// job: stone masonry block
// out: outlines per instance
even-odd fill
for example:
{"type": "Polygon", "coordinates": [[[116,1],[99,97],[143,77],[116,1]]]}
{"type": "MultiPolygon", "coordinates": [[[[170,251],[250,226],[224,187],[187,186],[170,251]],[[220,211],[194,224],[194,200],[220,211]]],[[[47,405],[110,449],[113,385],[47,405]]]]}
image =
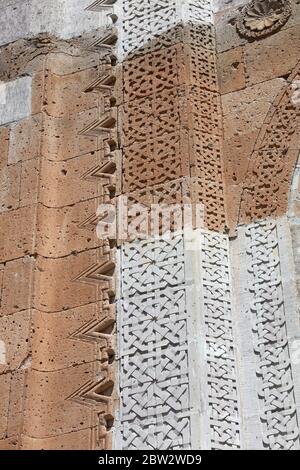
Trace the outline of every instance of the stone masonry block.
{"type": "Polygon", "coordinates": [[[0,232],[0,244],[1,260],[9,260],[31,254],[34,252],[35,243],[35,239],[33,227],[35,226],[35,218],[36,206],[29,206],[0,214],[1,227],[0,232]]]}
{"type": "Polygon", "coordinates": [[[28,356],[29,352],[29,339],[28,341],[30,330],[30,310],[24,310],[26,311],[18,312],[12,315],[4,316],[0,318],[0,339],[1,349],[3,352],[0,362],[0,372],[4,374],[7,370],[11,371],[20,367],[24,362],[28,356]]]}
{"type": "Polygon", "coordinates": [[[7,315],[22,310],[30,309],[31,301],[31,291],[33,279],[33,271],[35,260],[33,257],[27,257],[11,261],[6,263],[4,268],[2,293],[1,310],[1,315],[7,315]]]}
{"type": "Polygon", "coordinates": [[[81,112],[75,115],[70,120],[67,116],[59,117],[54,117],[45,115],[44,122],[44,133],[42,145],[42,156],[47,158],[52,161],[58,161],[65,160],[97,150],[97,138],[93,136],[78,135],[79,133],[89,122],[93,122],[98,116],[98,108],[94,108],[89,110],[81,112]]]}

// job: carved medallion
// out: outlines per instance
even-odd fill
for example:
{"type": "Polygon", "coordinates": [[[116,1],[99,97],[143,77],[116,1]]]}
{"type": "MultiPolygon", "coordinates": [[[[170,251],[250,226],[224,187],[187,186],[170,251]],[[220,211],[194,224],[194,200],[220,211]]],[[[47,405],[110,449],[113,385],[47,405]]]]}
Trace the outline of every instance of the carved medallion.
{"type": "Polygon", "coordinates": [[[241,35],[250,38],[258,38],[266,36],[273,33],[283,26],[287,21],[291,14],[291,4],[289,0],[254,0],[243,8],[237,22],[237,29],[241,35]]]}

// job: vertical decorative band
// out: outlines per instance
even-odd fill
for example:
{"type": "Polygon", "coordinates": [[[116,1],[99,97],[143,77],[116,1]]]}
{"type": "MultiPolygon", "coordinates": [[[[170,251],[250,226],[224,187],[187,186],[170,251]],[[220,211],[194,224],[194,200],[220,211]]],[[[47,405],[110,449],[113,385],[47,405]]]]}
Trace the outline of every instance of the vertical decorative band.
{"type": "Polygon", "coordinates": [[[201,262],[203,298],[203,311],[205,328],[206,344],[207,378],[211,444],[212,449],[240,449],[240,424],[237,388],[236,367],[231,298],[231,290],[229,260],[229,243],[227,237],[213,232],[203,232],[201,247],[201,262]]]}
{"type": "Polygon", "coordinates": [[[122,275],[121,296],[119,303],[119,312],[120,388],[121,404],[120,411],[120,425],[117,435],[117,447],[123,449],[190,449],[191,443],[188,362],[188,351],[186,297],[184,278],[183,237],[179,235],[167,240],[150,240],[128,243],[123,246],[121,256],[122,275]]]}
{"type": "Polygon", "coordinates": [[[252,283],[250,288],[251,298],[251,312],[253,316],[254,352],[258,359],[257,376],[259,380],[258,393],[260,408],[260,420],[262,424],[263,444],[265,448],[274,450],[279,449],[299,449],[299,430],[296,409],[292,371],[286,323],[281,274],[277,229],[276,222],[267,221],[262,223],[250,225],[246,230],[247,244],[247,255],[250,261],[250,272],[252,283]]]}

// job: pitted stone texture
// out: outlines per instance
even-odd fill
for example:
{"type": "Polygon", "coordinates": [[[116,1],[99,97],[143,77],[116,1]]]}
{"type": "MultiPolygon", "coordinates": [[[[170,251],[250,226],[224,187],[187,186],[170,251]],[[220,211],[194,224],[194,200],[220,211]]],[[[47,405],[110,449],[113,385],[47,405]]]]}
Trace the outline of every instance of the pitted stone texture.
{"type": "MultiPolygon", "coordinates": [[[[34,305],[37,310],[48,312],[56,312],[72,308],[101,300],[101,282],[99,284],[91,282],[92,283],[80,282],[79,278],[82,271],[93,265],[100,263],[104,263],[110,259],[108,253],[96,249],[68,256],[63,258],[53,259],[48,259],[39,257],[37,261],[35,295],[35,301],[34,305]],[[76,290],[76,296],[73,295],[76,290]]],[[[106,283],[103,282],[102,287],[106,287],[106,283]]]]}
{"type": "Polygon", "coordinates": [[[78,133],[90,122],[94,121],[98,116],[98,108],[95,108],[75,114],[70,120],[67,116],[61,117],[54,117],[46,115],[44,117],[44,134],[42,144],[42,156],[51,161],[61,161],[88,153],[97,150],[97,137],[81,135],[78,133]]]}
{"type": "Polygon", "coordinates": [[[29,309],[31,305],[31,301],[33,277],[33,272],[35,264],[35,260],[34,257],[27,257],[7,262],[6,261],[3,271],[3,279],[1,301],[1,315],[6,315],[23,310],[29,309]]]}
{"type": "Polygon", "coordinates": [[[0,125],[6,124],[15,121],[28,117],[31,113],[31,97],[32,77],[22,77],[13,81],[5,83],[0,81],[0,125]]]}
{"type": "Polygon", "coordinates": [[[43,110],[49,115],[57,118],[64,117],[70,118],[70,116],[93,108],[96,104],[95,95],[88,93],[83,93],[84,87],[90,82],[94,81],[98,75],[97,71],[97,67],[85,70],[66,75],[59,75],[49,72],[45,73],[45,82],[44,103],[43,110]]]}
{"type": "Polygon", "coordinates": [[[97,211],[98,205],[97,200],[91,200],[83,202],[79,202],[74,205],[61,208],[50,208],[43,205],[39,204],[37,211],[37,232],[36,249],[39,255],[49,258],[59,258],[74,253],[88,250],[100,246],[102,242],[98,238],[95,230],[91,230],[85,227],[79,225],[86,219],[88,215],[95,215],[97,211]]]}
{"type": "MultiPolygon", "coordinates": [[[[21,449],[25,450],[85,450],[90,449],[90,442],[91,428],[80,430],[65,434],[61,434],[61,433],[56,436],[44,438],[43,439],[30,437],[23,435],[21,439],[21,449]]],[[[1,440],[0,442],[0,450],[1,448],[1,440]]]]}
{"type": "Polygon", "coordinates": [[[24,256],[33,254],[35,250],[35,237],[32,228],[35,224],[36,208],[35,206],[28,206],[11,211],[7,211],[0,214],[1,225],[0,242],[1,260],[5,261],[10,260],[24,256]]]}
{"type": "Polygon", "coordinates": [[[87,154],[64,161],[50,161],[46,158],[41,161],[41,174],[40,178],[41,184],[41,188],[39,201],[47,207],[61,207],[74,204],[78,202],[96,198],[99,192],[97,182],[88,180],[82,177],[87,171],[94,167],[97,156],[96,152],[92,152],[87,154]],[[78,191],[78,184],[80,184],[80,191],[78,191]]]}
{"type": "Polygon", "coordinates": [[[25,161],[31,159],[36,158],[40,155],[40,151],[42,132],[42,117],[41,113],[36,115],[22,120],[9,126],[9,143],[8,164],[14,164],[20,161],[25,161]]]}
{"type": "MultiPolygon", "coordinates": [[[[26,361],[29,357],[29,343],[30,319],[30,311],[22,311],[8,316],[0,317],[0,340],[5,348],[5,355],[0,362],[0,373],[4,373],[8,371],[12,371],[19,368],[26,367],[26,361]]],[[[30,360],[27,361],[30,365],[30,360]]]]}
{"type": "Polygon", "coordinates": [[[2,8],[0,45],[15,41],[20,38],[29,37],[33,37],[42,32],[48,32],[63,38],[69,38],[98,28],[100,25],[109,24],[109,21],[104,14],[87,11],[84,9],[91,4],[90,0],[21,0],[2,8]]]}
{"type": "Polygon", "coordinates": [[[99,346],[95,337],[95,341],[82,341],[75,335],[76,331],[81,330],[92,322],[99,320],[101,313],[97,304],[91,304],[63,312],[49,314],[34,310],[32,314],[32,337],[31,341],[32,349],[32,365],[34,369],[41,371],[52,371],[74,366],[78,364],[92,362],[94,358],[99,356],[98,351],[99,346]]]}
{"type": "Polygon", "coordinates": [[[35,438],[42,438],[70,432],[88,428],[91,424],[96,425],[96,421],[92,422],[92,410],[88,407],[79,404],[70,398],[73,393],[88,382],[97,370],[97,363],[93,363],[86,365],[79,365],[72,368],[72,375],[69,369],[49,372],[50,373],[32,370],[28,373],[26,397],[26,407],[23,432],[35,438]]]}

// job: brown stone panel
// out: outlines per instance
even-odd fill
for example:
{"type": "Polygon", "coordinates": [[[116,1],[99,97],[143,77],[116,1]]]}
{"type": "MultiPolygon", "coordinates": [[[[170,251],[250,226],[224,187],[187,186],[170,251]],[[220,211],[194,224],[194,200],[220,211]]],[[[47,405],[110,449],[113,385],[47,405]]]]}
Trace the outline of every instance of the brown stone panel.
{"type": "Polygon", "coordinates": [[[2,212],[13,209],[17,209],[19,207],[20,193],[21,164],[12,165],[3,167],[0,171],[0,212],[2,212]]]}
{"type": "Polygon", "coordinates": [[[3,374],[5,375],[0,375],[0,439],[4,439],[7,435],[8,417],[9,402],[10,388],[11,374],[3,374]]]}
{"type": "Polygon", "coordinates": [[[19,447],[19,437],[17,436],[12,436],[12,437],[5,439],[0,439],[0,450],[17,450],[19,447]]]}
{"type": "Polygon", "coordinates": [[[1,169],[7,165],[8,161],[9,138],[9,134],[10,132],[9,127],[0,127],[0,169],[1,169]]]}
{"type": "Polygon", "coordinates": [[[42,131],[42,114],[37,114],[33,116],[11,124],[10,129],[8,163],[13,164],[18,162],[37,158],[40,154],[42,131]]]}
{"type": "Polygon", "coordinates": [[[242,47],[238,47],[228,51],[218,54],[218,80],[220,93],[224,94],[243,89],[246,85],[246,81],[244,59],[244,52],[242,47]]]}
{"type": "MultiPolygon", "coordinates": [[[[15,371],[13,374],[9,373],[0,375],[0,412],[1,410],[0,419],[0,433],[1,439],[10,438],[12,439],[20,433],[23,420],[23,401],[24,379],[24,371],[15,371]]],[[[7,440],[2,445],[9,448],[12,443],[7,440]]],[[[0,448],[1,450],[1,443],[0,448]]]]}
{"type": "Polygon", "coordinates": [[[96,362],[88,364],[78,365],[70,369],[48,372],[43,372],[32,370],[28,372],[26,396],[26,407],[25,411],[23,433],[35,438],[45,438],[49,436],[54,436],[92,427],[97,424],[96,417],[93,413],[91,408],[79,402],[73,397],[74,393],[87,385],[96,374],[99,367],[96,362]]]}
{"type": "Polygon", "coordinates": [[[98,247],[102,243],[97,237],[96,231],[79,225],[90,215],[96,215],[98,205],[97,200],[92,199],[87,201],[78,203],[74,205],[61,208],[49,208],[39,204],[37,215],[37,237],[36,248],[39,255],[49,258],[57,258],[66,256],[72,253],[79,252],[98,247]]]}
{"type": "Polygon", "coordinates": [[[45,74],[45,85],[44,110],[48,115],[59,118],[60,117],[67,117],[87,110],[95,106],[95,96],[83,93],[83,90],[86,85],[96,79],[97,75],[97,67],[89,69],[63,76],[54,74],[49,71],[45,74]]]}
{"type": "Polygon", "coordinates": [[[3,275],[3,282],[1,306],[1,315],[7,315],[22,310],[30,309],[33,277],[33,273],[35,262],[35,258],[29,256],[24,258],[11,261],[5,263],[3,275]]]}
{"type": "Polygon", "coordinates": [[[184,54],[185,50],[183,45],[178,45],[145,54],[125,62],[123,66],[124,96],[124,101],[131,101],[137,99],[144,98],[155,93],[159,93],[165,90],[187,84],[188,77],[185,72],[187,59],[184,54]]]}
{"type": "Polygon", "coordinates": [[[261,220],[271,216],[275,217],[286,212],[288,205],[289,190],[291,182],[292,170],[297,160],[298,155],[298,151],[292,150],[287,154],[283,154],[280,150],[269,149],[256,152],[252,156],[249,167],[247,176],[244,182],[243,195],[242,193],[240,212],[240,222],[249,223],[255,220],[261,220]]]}
{"type": "Polygon", "coordinates": [[[81,282],[78,278],[83,271],[91,266],[96,265],[102,260],[109,260],[109,254],[102,254],[100,249],[96,249],[57,259],[48,259],[39,257],[37,263],[34,306],[38,310],[49,312],[55,312],[72,308],[82,305],[89,304],[101,299],[101,296],[98,290],[97,284],[81,282]]]}
{"type": "Polygon", "coordinates": [[[91,69],[98,66],[99,62],[99,56],[98,52],[89,51],[85,50],[83,55],[83,51],[77,48],[72,55],[64,52],[51,52],[47,54],[46,61],[46,69],[53,74],[58,75],[68,75],[87,69],[91,69]]]}
{"type": "Polygon", "coordinates": [[[71,120],[67,116],[59,117],[44,115],[44,133],[42,145],[42,156],[52,161],[60,161],[86,154],[97,149],[97,137],[93,136],[81,135],[79,133],[87,124],[97,119],[98,115],[98,108],[93,108],[73,115],[71,120]]]}
{"type": "Polygon", "coordinates": [[[279,77],[285,76],[291,73],[299,60],[300,40],[300,30],[299,26],[294,26],[296,27],[283,30],[262,40],[251,43],[246,45],[244,51],[245,62],[248,80],[250,85],[279,77]]]}
{"type": "Polygon", "coordinates": [[[285,81],[282,79],[274,79],[272,81],[250,87],[246,89],[227,94],[222,96],[222,104],[224,121],[224,136],[225,140],[235,137],[238,134],[247,134],[255,130],[259,131],[273,102],[277,95],[285,87],[285,81]]]}
{"type": "Polygon", "coordinates": [[[39,183],[40,159],[33,159],[22,162],[21,167],[22,167],[21,172],[20,195],[20,206],[25,206],[32,205],[36,204],[38,199],[39,183]]]}
{"type": "MultiPolygon", "coordinates": [[[[21,439],[21,449],[24,450],[86,450],[93,449],[91,435],[97,428],[92,429],[88,428],[89,429],[84,429],[65,434],[58,434],[57,436],[49,437],[42,439],[30,437],[23,435],[21,439]]],[[[1,440],[0,442],[0,450],[1,448],[1,440]]]]}
{"type": "Polygon", "coordinates": [[[31,206],[27,207],[21,208],[12,211],[0,213],[0,246],[1,260],[5,261],[17,258],[34,253],[35,247],[35,238],[33,228],[35,225],[36,206],[31,206]]]}
{"type": "Polygon", "coordinates": [[[5,355],[0,362],[0,374],[17,369],[24,364],[29,355],[29,344],[30,322],[30,311],[26,310],[11,315],[0,317],[0,337],[3,342],[3,347],[5,347],[5,355]]]}
{"type": "Polygon", "coordinates": [[[42,371],[49,371],[58,370],[79,364],[92,362],[97,357],[99,357],[98,350],[97,338],[92,336],[82,339],[80,335],[76,337],[76,333],[86,329],[88,330],[93,328],[94,323],[98,322],[102,312],[99,311],[100,305],[98,304],[90,304],[72,309],[65,312],[52,313],[50,314],[37,311],[33,311],[32,320],[32,337],[31,341],[33,358],[32,365],[34,369],[42,371]]]}
{"type": "Polygon", "coordinates": [[[27,370],[30,366],[30,358],[28,361],[24,361],[22,365],[18,370],[14,371],[11,377],[11,384],[9,400],[8,423],[7,433],[7,437],[11,437],[20,434],[22,429],[24,416],[24,397],[26,381],[27,380],[26,375],[27,370]]]}
{"type": "Polygon", "coordinates": [[[36,115],[42,112],[44,103],[45,89],[45,61],[43,57],[40,65],[42,69],[39,71],[35,70],[35,67],[33,67],[33,72],[31,72],[32,78],[32,115],[36,115]]]}
{"type": "Polygon", "coordinates": [[[94,167],[97,160],[97,154],[93,152],[82,156],[64,161],[54,162],[44,158],[41,163],[40,188],[41,186],[39,201],[49,207],[61,207],[89,199],[96,198],[98,194],[98,186],[95,180],[84,179],[83,176],[87,171],[94,167]]]}

